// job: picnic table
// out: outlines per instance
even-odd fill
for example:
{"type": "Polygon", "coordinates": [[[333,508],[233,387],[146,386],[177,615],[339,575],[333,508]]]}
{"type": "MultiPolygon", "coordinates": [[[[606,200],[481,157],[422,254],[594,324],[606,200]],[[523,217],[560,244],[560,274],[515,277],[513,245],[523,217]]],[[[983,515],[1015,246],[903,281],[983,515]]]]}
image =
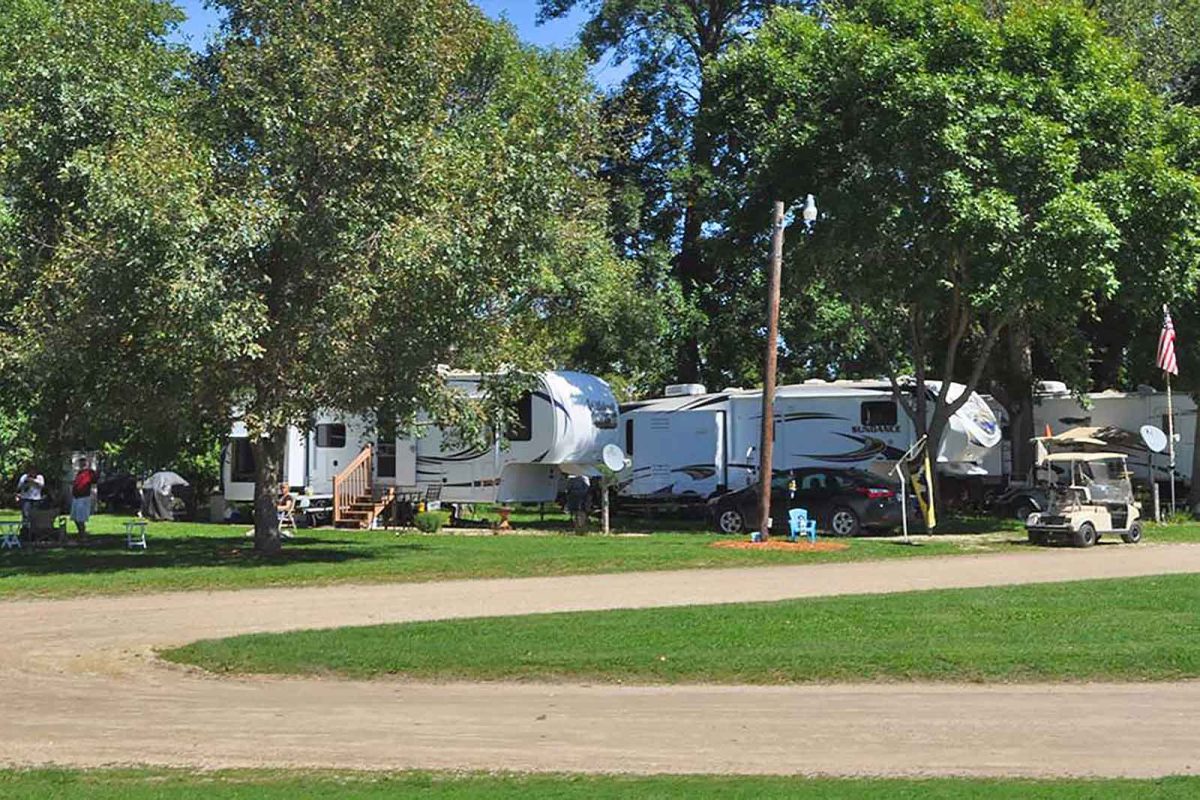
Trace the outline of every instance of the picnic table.
{"type": "Polygon", "coordinates": [[[20,538],[21,522],[17,521],[0,521],[0,549],[21,549],[21,545],[20,538]]]}

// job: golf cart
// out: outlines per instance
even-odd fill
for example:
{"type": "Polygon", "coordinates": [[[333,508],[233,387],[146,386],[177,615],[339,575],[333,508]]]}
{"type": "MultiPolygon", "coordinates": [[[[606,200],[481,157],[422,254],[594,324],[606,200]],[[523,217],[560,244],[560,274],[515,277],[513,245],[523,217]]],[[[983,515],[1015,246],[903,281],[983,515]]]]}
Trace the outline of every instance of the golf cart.
{"type": "Polygon", "coordinates": [[[1047,509],[1030,514],[1026,521],[1029,540],[1034,544],[1043,544],[1056,539],[1068,539],[1075,547],[1091,547],[1103,534],[1116,533],[1127,543],[1137,543],[1141,538],[1140,505],[1134,501],[1125,454],[1107,452],[1066,452],[1045,455],[1042,462],[1053,469],[1057,479],[1049,484],[1047,509]],[[1059,483],[1057,477],[1065,478],[1065,485],[1059,483]]]}

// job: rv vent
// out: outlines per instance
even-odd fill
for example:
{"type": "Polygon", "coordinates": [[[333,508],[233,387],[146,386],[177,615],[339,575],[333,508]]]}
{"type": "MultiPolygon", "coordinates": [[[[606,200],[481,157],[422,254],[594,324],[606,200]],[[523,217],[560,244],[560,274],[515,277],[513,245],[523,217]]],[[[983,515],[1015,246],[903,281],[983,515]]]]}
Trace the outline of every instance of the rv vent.
{"type": "Polygon", "coordinates": [[[687,384],[677,384],[667,386],[665,390],[665,397],[691,396],[702,395],[706,393],[706,388],[703,384],[689,383],[687,384]]]}

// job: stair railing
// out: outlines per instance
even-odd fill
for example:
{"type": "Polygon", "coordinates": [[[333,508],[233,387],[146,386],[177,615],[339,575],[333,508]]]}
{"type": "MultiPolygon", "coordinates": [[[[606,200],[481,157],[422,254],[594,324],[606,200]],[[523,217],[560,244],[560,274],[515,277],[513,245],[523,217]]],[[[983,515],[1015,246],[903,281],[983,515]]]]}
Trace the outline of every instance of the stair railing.
{"type": "Polygon", "coordinates": [[[372,446],[368,443],[343,471],[339,473],[333,478],[333,518],[335,526],[344,520],[343,514],[358,497],[372,497],[372,446]]]}

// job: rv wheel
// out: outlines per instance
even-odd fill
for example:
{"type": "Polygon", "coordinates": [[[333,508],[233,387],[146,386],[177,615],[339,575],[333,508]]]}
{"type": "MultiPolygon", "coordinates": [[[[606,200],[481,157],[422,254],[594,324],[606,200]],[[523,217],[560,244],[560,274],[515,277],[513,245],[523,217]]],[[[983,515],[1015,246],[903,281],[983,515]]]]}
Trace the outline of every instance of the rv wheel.
{"type": "Polygon", "coordinates": [[[1021,522],[1025,522],[1029,516],[1037,510],[1029,499],[1024,499],[1017,504],[1014,514],[1016,519],[1021,522]]]}
{"type": "Polygon", "coordinates": [[[1093,525],[1088,522],[1083,522],[1073,536],[1073,542],[1074,546],[1083,548],[1090,547],[1096,543],[1096,531],[1093,525]]]}
{"type": "Polygon", "coordinates": [[[1135,544],[1141,541],[1142,535],[1142,527],[1140,522],[1134,522],[1130,527],[1128,532],[1121,534],[1122,540],[1126,543],[1135,544]]]}
{"type": "Polygon", "coordinates": [[[719,530],[723,533],[732,534],[737,534],[743,532],[744,528],[744,518],[740,511],[732,508],[723,511],[719,513],[717,521],[719,530]]]}
{"type": "Polygon", "coordinates": [[[843,507],[834,509],[830,517],[830,529],[833,535],[841,537],[850,537],[858,534],[860,526],[858,517],[853,510],[843,507]]]}

